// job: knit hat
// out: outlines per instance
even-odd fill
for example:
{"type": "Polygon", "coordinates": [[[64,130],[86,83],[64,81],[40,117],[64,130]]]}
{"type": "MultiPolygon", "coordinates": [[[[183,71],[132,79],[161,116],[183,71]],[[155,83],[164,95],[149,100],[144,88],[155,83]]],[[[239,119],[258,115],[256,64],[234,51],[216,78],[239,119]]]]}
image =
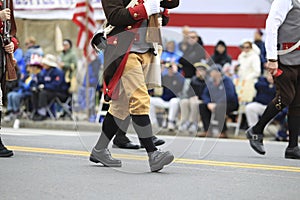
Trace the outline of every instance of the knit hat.
{"type": "Polygon", "coordinates": [[[40,55],[36,54],[32,54],[30,58],[29,65],[32,66],[37,66],[41,67],[41,65],[42,57],[40,55]]]}

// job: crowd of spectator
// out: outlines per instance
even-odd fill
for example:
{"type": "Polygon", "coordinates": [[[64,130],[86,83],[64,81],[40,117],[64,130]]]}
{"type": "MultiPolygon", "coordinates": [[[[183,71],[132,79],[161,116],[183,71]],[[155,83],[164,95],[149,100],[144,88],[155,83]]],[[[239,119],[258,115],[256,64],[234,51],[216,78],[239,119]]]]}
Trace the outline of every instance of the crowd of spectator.
{"type": "MultiPolygon", "coordinates": [[[[265,106],[274,96],[276,90],[271,76],[267,76],[264,72],[264,67],[266,62],[264,43],[262,37],[264,32],[257,30],[254,34],[253,41],[247,40],[242,42],[240,46],[240,53],[234,63],[232,57],[228,52],[226,42],[221,39],[217,42],[211,55],[205,51],[205,45],[198,33],[185,26],[182,30],[182,39],[179,43],[173,40],[166,40],[161,56],[162,77],[162,88],[157,88],[149,92],[151,96],[150,101],[150,118],[153,126],[161,126],[171,130],[193,133],[200,137],[205,136],[212,136],[227,137],[227,131],[226,121],[231,120],[237,120],[234,111],[240,111],[241,106],[245,106],[244,112],[246,128],[258,120],[265,106]],[[163,120],[160,116],[161,112],[166,113],[163,120]]],[[[97,90],[101,94],[101,68],[104,60],[101,55],[95,60],[88,64],[87,73],[81,85],[77,86],[78,82],[76,71],[78,67],[78,59],[73,49],[71,40],[63,39],[63,50],[59,56],[48,54],[44,55],[43,49],[37,43],[34,37],[28,37],[25,41],[25,50],[17,49],[15,57],[19,71],[19,82],[9,88],[7,96],[7,106],[5,120],[10,121],[20,115],[22,106],[26,105],[26,109],[31,112],[30,119],[38,121],[44,120],[49,116],[49,112],[55,113],[59,108],[50,107],[54,99],[58,98],[64,101],[74,93],[78,94],[77,102],[80,108],[85,110],[88,104],[89,121],[95,121],[96,115],[96,98],[97,90]]],[[[280,124],[280,131],[284,130],[285,114],[281,115],[276,122],[280,124]]]]}

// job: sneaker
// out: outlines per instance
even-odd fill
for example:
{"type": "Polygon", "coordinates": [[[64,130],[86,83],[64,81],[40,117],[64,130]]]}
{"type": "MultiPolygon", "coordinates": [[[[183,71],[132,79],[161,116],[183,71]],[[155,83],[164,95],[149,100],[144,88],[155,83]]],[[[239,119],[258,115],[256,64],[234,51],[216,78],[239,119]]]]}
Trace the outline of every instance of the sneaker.
{"type": "Polygon", "coordinates": [[[194,133],[198,131],[198,127],[197,124],[193,123],[192,123],[189,128],[188,130],[190,133],[194,133]]]}
{"type": "Polygon", "coordinates": [[[107,167],[120,167],[122,166],[121,161],[116,159],[112,158],[110,153],[108,149],[96,150],[94,147],[90,156],[90,160],[91,162],[100,163],[107,167]]]}
{"type": "Polygon", "coordinates": [[[5,147],[1,149],[0,152],[0,157],[9,157],[13,156],[13,151],[9,150],[5,147]]]}
{"type": "Polygon", "coordinates": [[[187,130],[189,126],[189,122],[183,122],[179,127],[179,131],[186,131],[187,130]]]}
{"type": "Polygon", "coordinates": [[[176,122],[170,121],[168,123],[168,127],[167,127],[170,131],[174,130],[176,126],[175,123],[176,122]]]}
{"type": "Polygon", "coordinates": [[[9,122],[13,120],[14,116],[14,115],[11,111],[8,115],[4,116],[3,120],[6,122],[9,122]]]}
{"type": "Polygon", "coordinates": [[[149,163],[151,171],[152,172],[157,172],[161,170],[166,165],[170,164],[174,159],[174,155],[169,151],[163,152],[159,150],[155,151],[150,153],[148,153],[149,159],[149,163]]]}

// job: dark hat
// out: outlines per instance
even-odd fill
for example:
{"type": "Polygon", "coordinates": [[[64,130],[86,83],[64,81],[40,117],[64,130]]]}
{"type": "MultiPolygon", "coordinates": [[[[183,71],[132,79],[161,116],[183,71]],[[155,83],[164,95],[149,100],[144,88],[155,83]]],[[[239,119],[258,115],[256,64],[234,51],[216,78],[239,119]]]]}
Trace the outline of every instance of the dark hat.
{"type": "Polygon", "coordinates": [[[209,68],[209,67],[210,66],[205,63],[201,62],[197,62],[192,65],[197,69],[198,68],[206,70],[209,68]]]}
{"type": "Polygon", "coordinates": [[[219,40],[216,45],[217,46],[221,45],[225,47],[226,47],[226,45],[224,41],[223,40],[219,40]]]}
{"type": "Polygon", "coordinates": [[[72,47],[72,41],[69,39],[65,39],[64,38],[63,43],[68,43],[71,49],[72,47]]]}
{"type": "Polygon", "coordinates": [[[257,29],[257,33],[259,33],[262,37],[263,35],[263,33],[261,29],[257,29]]]}

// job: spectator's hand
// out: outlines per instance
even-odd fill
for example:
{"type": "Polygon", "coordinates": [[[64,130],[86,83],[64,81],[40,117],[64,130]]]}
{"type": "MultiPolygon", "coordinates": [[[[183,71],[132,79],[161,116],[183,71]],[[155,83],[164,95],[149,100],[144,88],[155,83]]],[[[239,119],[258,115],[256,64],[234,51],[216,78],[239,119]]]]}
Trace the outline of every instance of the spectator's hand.
{"type": "Polygon", "coordinates": [[[5,51],[10,54],[13,53],[14,49],[14,45],[13,42],[10,42],[10,43],[4,46],[5,51]]]}
{"type": "Polygon", "coordinates": [[[37,92],[37,87],[32,87],[31,90],[33,92],[37,92]]]}
{"type": "Polygon", "coordinates": [[[268,61],[266,69],[272,74],[270,75],[274,75],[273,76],[277,73],[278,66],[278,62],[272,62],[268,61]]]}
{"type": "Polygon", "coordinates": [[[39,90],[43,90],[44,88],[44,84],[39,84],[38,87],[39,90]]]}
{"type": "Polygon", "coordinates": [[[215,111],[216,104],[214,103],[208,103],[208,105],[207,106],[210,111],[213,112],[215,111]]]}
{"type": "Polygon", "coordinates": [[[150,16],[154,14],[160,13],[160,0],[146,0],[148,1],[144,2],[144,6],[146,10],[148,16],[150,16]]]}
{"type": "Polygon", "coordinates": [[[10,20],[10,9],[8,8],[6,8],[0,11],[0,17],[1,21],[10,20]]]}

